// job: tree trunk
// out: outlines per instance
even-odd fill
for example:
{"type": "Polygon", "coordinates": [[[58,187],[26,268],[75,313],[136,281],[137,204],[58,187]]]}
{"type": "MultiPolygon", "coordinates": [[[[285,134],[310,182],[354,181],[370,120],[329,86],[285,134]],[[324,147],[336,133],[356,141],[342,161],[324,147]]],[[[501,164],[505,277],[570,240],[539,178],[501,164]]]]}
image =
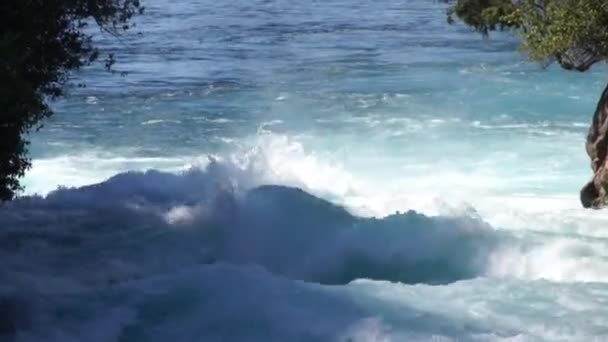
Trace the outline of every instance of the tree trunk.
{"type": "Polygon", "coordinates": [[[591,126],[589,130],[586,142],[586,151],[591,160],[591,167],[594,173],[592,180],[583,187],[580,194],[580,199],[583,207],[599,209],[605,206],[608,202],[608,162],[607,158],[608,144],[608,84],[602,94],[598,102],[591,126]]]}

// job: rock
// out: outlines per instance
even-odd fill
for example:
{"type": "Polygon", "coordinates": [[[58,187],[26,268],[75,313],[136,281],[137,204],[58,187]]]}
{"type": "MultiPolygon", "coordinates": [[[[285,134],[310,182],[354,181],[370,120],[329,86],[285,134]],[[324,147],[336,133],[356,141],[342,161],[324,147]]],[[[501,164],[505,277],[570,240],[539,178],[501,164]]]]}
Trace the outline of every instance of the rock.
{"type": "Polygon", "coordinates": [[[596,209],[604,207],[608,202],[607,194],[608,190],[608,162],[607,158],[608,144],[608,85],[604,90],[600,99],[598,102],[591,126],[589,130],[586,142],[586,151],[591,160],[591,166],[593,173],[593,178],[581,189],[580,198],[583,207],[596,209]]]}

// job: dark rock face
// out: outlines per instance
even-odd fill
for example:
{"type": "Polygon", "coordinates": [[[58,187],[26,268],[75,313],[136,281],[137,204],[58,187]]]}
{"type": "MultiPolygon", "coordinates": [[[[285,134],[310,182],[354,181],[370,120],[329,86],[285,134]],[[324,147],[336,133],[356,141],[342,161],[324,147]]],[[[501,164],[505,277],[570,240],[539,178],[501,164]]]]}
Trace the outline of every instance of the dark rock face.
{"type": "Polygon", "coordinates": [[[598,103],[588,135],[586,143],[586,150],[591,160],[591,167],[594,174],[592,180],[583,187],[580,194],[581,204],[586,208],[594,208],[596,209],[604,207],[608,202],[608,162],[607,158],[608,144],[608,85],[604,90],[598,103]]]}

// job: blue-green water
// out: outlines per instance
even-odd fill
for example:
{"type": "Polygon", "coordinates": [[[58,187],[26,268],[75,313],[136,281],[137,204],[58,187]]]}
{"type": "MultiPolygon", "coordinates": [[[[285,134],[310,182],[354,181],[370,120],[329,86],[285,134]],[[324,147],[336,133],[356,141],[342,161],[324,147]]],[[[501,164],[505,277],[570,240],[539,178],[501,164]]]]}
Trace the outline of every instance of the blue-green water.
{"type": "Polygon", "coordinates": [[[234,2],[148,0],[146,14],[138,19],[136,32],[119,40],[96,34],[99,44],[116,53],[123,76],[109,74],[96,65],[74,76],[75,82],[84,81],[88,87],[71,89],[68,98],[54,104],[56,113],[32,139],[33,167],[24,179],[27,194],[48,197],[27,197],[1,208],[0,292],[15,322],[17,341],[399,341],[426,340],[599,341],[608,339],[608,252],[607,213],[580,209],[577,191],[592,176],[584,149],[585,134],[608,71],[602,64],[584,75],[529,63],[517,51],[517,38],[503,33],[484,39],[462,26],[446,24],[444,3],[422,0],[339,0],[299,2],[285,0],[234,2]],[[110,179],[98,186],[77,188],[110,179]]]}

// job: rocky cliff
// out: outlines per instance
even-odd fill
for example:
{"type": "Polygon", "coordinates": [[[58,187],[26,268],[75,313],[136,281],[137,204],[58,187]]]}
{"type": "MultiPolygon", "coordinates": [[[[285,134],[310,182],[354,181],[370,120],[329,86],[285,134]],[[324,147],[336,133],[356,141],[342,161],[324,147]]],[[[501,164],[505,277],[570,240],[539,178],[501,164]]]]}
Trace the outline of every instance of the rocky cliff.
{"type": "Polygon", "coordinates": [[[593,171],[593,177],[581,190],[580,197],[582,204],[585,208],[603,208],[608,202],[607,194],[608,190],[608,163],[607,159],[608,141],[608,85],[604,90],[597,106],[587,138],[586,145],[586,150],[591,160],[591,167],[593,171]]]}

